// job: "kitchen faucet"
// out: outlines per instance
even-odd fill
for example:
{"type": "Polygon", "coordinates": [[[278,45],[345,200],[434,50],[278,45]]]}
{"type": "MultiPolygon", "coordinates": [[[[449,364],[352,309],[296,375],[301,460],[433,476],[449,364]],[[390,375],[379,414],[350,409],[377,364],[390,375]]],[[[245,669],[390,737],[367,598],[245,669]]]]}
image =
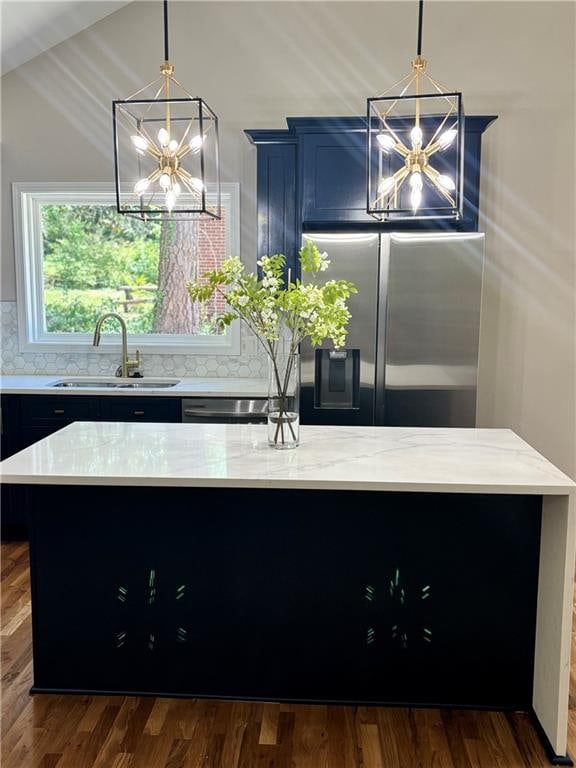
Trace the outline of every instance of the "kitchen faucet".
{"type": "Polygon", "coordinates": [[[112,318],[118,320],[121,326],[122,338],[122,363],[116,370],[115,375],[118,377],[129,378],[131,370],[137,369],[141,365],[141,360],[139,350],[136,350],[136,358],[132,360],[128,358],[127,339],[127,330],[125,321],[121,316],[115,313],[105,313],[98,318],[96,323],[93,340],[93,346],[99,346],[101,337],[101,329],[102,325],[107,319],[112,318]]]}

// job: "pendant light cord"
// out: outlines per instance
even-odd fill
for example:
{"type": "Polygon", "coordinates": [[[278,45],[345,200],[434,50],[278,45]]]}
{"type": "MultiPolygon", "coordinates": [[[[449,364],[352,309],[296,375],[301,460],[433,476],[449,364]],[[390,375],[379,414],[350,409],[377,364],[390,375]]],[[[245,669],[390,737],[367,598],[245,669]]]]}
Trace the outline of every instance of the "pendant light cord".
{"type": "Polygon", "coordinates": [[[420,57],[422,52],[422,40],[423,18],[423,8],[424,0],[419,0],[419,7],[418,28],[417,51],[417,56],[420,57]]]}
{"type": "Polygon", "coordinates": [[[163,3],[164,32],[164,60],[169,61],[168,22],[168,0],[164,0],[163,3]]]}

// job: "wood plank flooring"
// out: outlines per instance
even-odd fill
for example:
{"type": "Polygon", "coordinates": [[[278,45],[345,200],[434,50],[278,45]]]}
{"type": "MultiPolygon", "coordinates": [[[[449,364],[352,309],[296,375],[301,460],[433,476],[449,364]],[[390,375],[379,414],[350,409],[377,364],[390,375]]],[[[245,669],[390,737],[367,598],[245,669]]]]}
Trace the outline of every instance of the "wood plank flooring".
{"type": "MultiPolygon", "coordinates": [[[[331,706],[143,698],[41,695],[29,696],[32,674],[28,548],[26,543],[2,544],[1,577],[2,599],[2,768],[543,768],[549,765],[527,715],[462,711],[393,709],[374,707],[331,706]]],[[[570,709],[570,751],[576,755],[576,710],[570,709]]],[[[572,692],[576,694],[576,665],[572,665],[572,692]]]]}

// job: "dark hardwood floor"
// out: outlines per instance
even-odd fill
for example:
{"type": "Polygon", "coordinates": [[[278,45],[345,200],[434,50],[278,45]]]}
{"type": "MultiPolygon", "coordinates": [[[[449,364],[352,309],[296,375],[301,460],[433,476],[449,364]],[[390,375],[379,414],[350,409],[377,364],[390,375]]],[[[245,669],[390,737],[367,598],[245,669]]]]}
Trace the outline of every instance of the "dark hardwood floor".
{"type": "MultiPolygon", "coordinates": [[[[2,544],[1,582],[2,592],[2,768],[222,768],[540,768],[549,764],[526,714],[396,709],[373,707],[315,706],[122,697],[28,695],[32,674],[28,548],[25,543],[2,544]]],[[[570,750],[576,754],[576,710],[570,709],[570,750]]]]}

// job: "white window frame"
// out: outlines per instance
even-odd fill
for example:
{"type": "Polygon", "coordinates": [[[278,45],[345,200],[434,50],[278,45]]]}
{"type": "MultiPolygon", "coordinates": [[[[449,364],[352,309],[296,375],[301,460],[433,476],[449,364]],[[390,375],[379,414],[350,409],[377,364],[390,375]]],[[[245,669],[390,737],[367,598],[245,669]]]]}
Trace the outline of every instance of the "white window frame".
{"type": "MultiPolygon", "coordinates": [[[[120,333],[104,333],[99,347],[93,347],[91,333],[50,333],[44,330],[44,305],[43,248],[41,222],[41,205],[46,204],[116,204],[114,185],[107,183],[78,183],[29,182],[12,184],[15,259],[16,265],[19,344],[21,352],[76,352],[100,354],[121,350],[120,333]]],[[[240,355],[240,323],[233,323],[223,335],[155,334],[129,333],[129,344],[156,354],[213,355],[240,355]]],[[[240,255],[240,212],[238,183],[222,183],[221,188],[222,203],[228,210],[226,233],[228,255],[240,255]]]]}

